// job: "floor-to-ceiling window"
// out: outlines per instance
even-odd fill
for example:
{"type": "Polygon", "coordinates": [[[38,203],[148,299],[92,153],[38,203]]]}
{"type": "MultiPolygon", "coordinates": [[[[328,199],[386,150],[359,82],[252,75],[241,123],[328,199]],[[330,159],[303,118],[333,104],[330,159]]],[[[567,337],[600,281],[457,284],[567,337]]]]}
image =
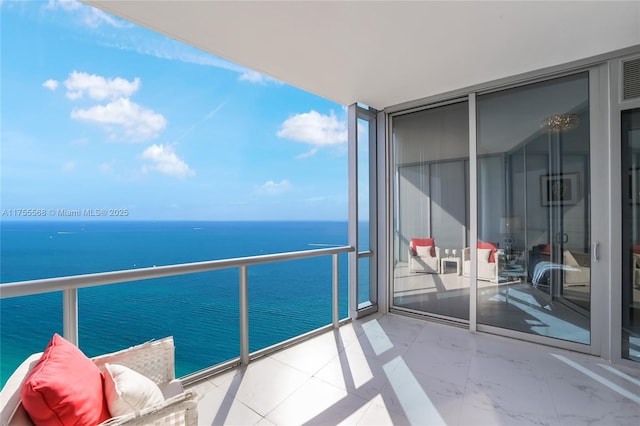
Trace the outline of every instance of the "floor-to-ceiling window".
{"type": "Polygon", "coordinates": [[[371,217],[375,212],[374,208],[376,200],[374,188],[376,166],[375,161],[375,114],[366,114],[367,110],[360,110],[361,114],[357,122],[357,161],[358,165],[357,169],[358,189],[357,201],[358,205],[358,245],[357,250],[358,254],[358,307],[365,307],[377,302],[375,273],[371,273],[375,263],[372,259],[373,254],[372,250],[376,240],[375,235],[375,217],[371,217]]]}
{"type": "Polygon", "coordinates": [[[622,238],[622,258],[620,262],[622,269],[622,357],[636,361],[640,361],[640,109],[623,111],[622,116],[621,137],[622,147],[622,238]]]}
{"type": "Polygon", "coordinates": [[[480,95],[477,99],[477,147],[478,223],[477,272],[478,282],[477,323],[584,344],[591,343],[590,165],[589,73],[579,74],[480,95]]]}
{"type": "Polygon", "coordinates": [[[399,114],[392,117],[392,138],[394,163],[393,296],[393,306],[399,308],[457,320],[469,320],[469,278],[463,272],[463,261],[469,238],[469,124],[468,102],[462,101],[427,109],[399,114]]]}
{"type": "Polygon", "coordinates": [[[349,224],[349,243],[357,249],[349,255],[350,281],[356,285],[350,286],[350,312],[353,317],[369,314],[376,311],[378,302],[376,264],[377,254],[375,250],[377,243],[377,215],[376,208],[377,198],[376,185],[377,169],[376,165],[377,145],[377,111],[364,105],[354,104],[349,107],[348,113],[349,129],[349,224]]]}

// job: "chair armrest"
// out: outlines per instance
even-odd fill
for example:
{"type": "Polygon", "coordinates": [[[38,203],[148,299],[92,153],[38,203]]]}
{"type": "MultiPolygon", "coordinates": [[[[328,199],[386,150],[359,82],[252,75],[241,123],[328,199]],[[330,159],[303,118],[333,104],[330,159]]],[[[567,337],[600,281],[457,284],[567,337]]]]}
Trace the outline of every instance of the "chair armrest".
{"type": "Polygon", "coordinates": [[[173,336],[158,340],[149,342],[116,352],[95,357],[91,360],[102,370],[105,363],[122,365],[132,369],[149,378],[157,384],[169,382],[175,378],[175,370],[174,349],[173,336]]]}
{"type": "Polygon", "coordinates": [[[197,395],[194,391],[188,391],[167,400],[164,403],[153,406],[137,412],[110,419],[100,424],[99,426],[116,426],[125,425],[129,426],[138,425],[175,425],[198,426],[197,395]]]}
{"type": "Polygon", "coordinates": [[[0,425],[7,425],[11,424],[15,414],[21,404],[20,393],[24,381],[41,358],[43,353],[41,352],[30,355],[11,375],[0,392],[0,425]]]}

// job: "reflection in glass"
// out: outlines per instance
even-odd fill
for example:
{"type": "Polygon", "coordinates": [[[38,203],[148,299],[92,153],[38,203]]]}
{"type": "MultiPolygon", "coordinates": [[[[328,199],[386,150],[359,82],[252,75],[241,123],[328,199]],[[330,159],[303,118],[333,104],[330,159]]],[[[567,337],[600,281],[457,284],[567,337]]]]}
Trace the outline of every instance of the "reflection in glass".
{"type": "Polygon", "coordinates": [[[623,242],[622,251],[622,309],[623,318],[622,325],[622,357],[636,361],[640,361],[640,109],[623,111],[621,131],[622,141],[622,219],[623,224],[622,231],[623,242]]]}
{"type": "Polygon", "coordinates": [[[468,102],[460,102],[448,105],[400,115],[393,118],[392,126],[395,182],[394,180],[394,238],[393,253],[394,263],[393,306],[456,320],[469,320],[469,279],[463,276],[461,254],[468,241],[469,217],[469,156],[468,102]]]}
{"type": "Polygon", "coordinates": [[[591,276],[590,271],[590,158],[589,87],[588,72],[479,96],[477,101],[478,203],[478,323],[586,344],[590,343],[591,276]]]}

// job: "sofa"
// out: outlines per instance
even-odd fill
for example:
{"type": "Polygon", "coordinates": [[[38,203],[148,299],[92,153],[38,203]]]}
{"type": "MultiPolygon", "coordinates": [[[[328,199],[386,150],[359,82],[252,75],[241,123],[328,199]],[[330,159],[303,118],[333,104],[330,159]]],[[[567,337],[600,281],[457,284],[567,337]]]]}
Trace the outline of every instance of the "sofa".
{"type": "Polygon", "coordinates": [[[533,247],[529,254],[529,262],[530,280],[536,286],[548,287],[551,277],[552,270],[562,270],[563,286],[582,286],[589,285],[591,280],[590,273],[590,254],[575,250],[563,249],[562,264],[558,264],[551,261],[551,248],[549,244],[541,244],[533,247]]]}
{"type": "Polygon", "coordinates": [[[563,262],[564,266],[563,270],[564,286],[589,285],[591,281],[590,270],[590,257],[589,253],[581,253],[576,251],[564,250],[563,253],[563,262]]]}
{"type": "Polygon", "coordinates": [[[435,240],[431,238],[422,239],[418,238],[411,238],[410,245],[408,251],[408,264],[410,272],[423,273],[440,273],[441,256],[439,247],[435,246],[435,240]]]}
{"type": "MultiPolygon", "coordinates": [[[[477,245],[478,254],[477,265],[477,279],[497,283],[499,280],[502,252],[496,244],[479,241],[477,245]]],[[[470,277],[471,273],[471,264],[470,247],[468,247],[463,250],[463,260],[462,267],[464,276],[470,277]]]]}

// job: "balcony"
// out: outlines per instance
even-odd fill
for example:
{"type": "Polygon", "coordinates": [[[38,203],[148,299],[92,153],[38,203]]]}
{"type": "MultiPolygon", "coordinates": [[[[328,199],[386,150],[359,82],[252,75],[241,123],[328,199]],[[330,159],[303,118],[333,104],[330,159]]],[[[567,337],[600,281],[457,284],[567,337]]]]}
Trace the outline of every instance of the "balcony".
{"type": "Polygon", "coordinates": [[[610,364],[600,358],[488,334],[472,333],[467,330],[394,314],[375,314],[358,320],[338,319],[338,254],[354,251],[351,246],[300,252],[160,267],[18,283],[3,284],[1,298],[13,297],[63,290],[64,333],[70,340],[78,337],[78,288],[234,268],[239,269],[240,356],[182,378],[185,385],[202,396],[199,405],[199,419],[202,424],[444,424],[448,425],[543,424],[555,425],[590,424],[636,425],[640,423],[640,372],[636,369],[610,364]],[[333,283],[331,287],[332,322],[324,327],[267,348],[249,353],[248,292],[248,271],[253,265],[331,255],[333,283]]]}
{"type": "Polygon", "coordinates": [[[346,424],[500,425],[636,425],[640,423],[640,374],[637,369],[611,365],[599,358],[487,334],[478,334],[454,327],[391,314],[357,320],[256,361],[246,367],[236,368],[190,386],[203,396],[199,404],[200,424],[346,424]]]}

